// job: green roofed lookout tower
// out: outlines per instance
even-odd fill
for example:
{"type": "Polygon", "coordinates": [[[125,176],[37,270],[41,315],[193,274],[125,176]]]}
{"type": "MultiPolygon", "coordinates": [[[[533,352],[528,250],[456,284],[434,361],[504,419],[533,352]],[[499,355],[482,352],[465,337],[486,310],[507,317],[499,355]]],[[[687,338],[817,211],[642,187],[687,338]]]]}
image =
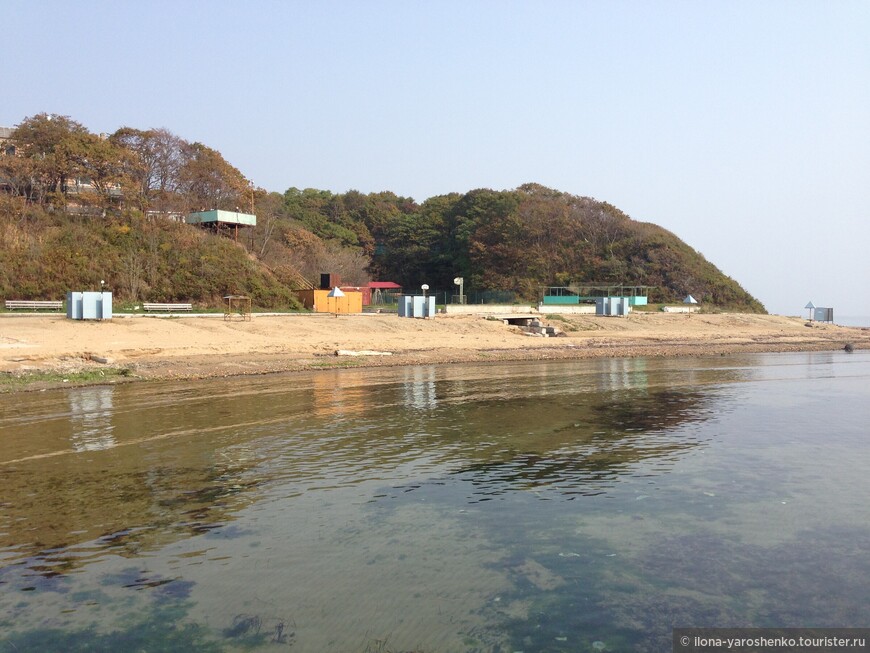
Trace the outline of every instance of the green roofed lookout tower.
{"type": "Polygon", "coordinates": [[[186,224],[198,225],[203,228],[210,229],[216,232],[228,235],[232,234],[234,240],[238,240],[238,234],[239,228],[251,227],[256,226],[256,216],[252,214],[242,213],[235,211],[215,210],[190,213],[185,219],[186,224]]]}

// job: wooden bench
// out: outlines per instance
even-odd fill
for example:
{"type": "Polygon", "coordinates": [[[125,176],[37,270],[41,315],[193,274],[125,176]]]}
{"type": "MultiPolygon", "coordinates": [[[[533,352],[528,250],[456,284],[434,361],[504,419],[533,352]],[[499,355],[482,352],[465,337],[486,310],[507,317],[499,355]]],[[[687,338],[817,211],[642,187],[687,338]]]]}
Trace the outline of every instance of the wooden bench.
{"type": "Polygon", "coordinates": [[[143,309],[149,312],[160,311],[167,312],[188,311],[192,310],[192,303],[143,303],[143,309]]]}
{"type": "Polygon", "coordinates": [[[9,310],[23,309],[34,310],[62,310],[63,306],[63,301],[47,300],[5,300],[5,308],[9,310]]]}

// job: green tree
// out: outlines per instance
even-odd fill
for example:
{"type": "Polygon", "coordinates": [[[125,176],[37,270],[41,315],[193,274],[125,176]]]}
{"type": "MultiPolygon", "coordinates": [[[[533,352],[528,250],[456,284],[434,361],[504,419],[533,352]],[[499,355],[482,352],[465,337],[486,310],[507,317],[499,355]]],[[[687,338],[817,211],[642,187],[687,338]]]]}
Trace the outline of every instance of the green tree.
{"type": "Polygon", "coordinates": [[[459,276],[465,277],[468,290],[486,290],[504,289],[506,277],[503,267],[513,264],[506,257],[504,238],[510,238],[517,233],[516,211],[519,198],[512,192],[478,189],[465,194],[454,206],[447,219],[449,237],[449,252],[459,276]]]}

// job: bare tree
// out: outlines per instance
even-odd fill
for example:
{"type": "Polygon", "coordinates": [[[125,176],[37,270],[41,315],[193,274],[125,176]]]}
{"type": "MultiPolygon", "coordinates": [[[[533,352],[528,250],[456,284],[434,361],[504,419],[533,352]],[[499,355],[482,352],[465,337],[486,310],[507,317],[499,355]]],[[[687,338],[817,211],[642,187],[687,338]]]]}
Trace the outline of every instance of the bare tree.
{"type": "Polygon", "coordinates": [[[257,222],[252,234],[252,248],[260,260],[265,258],[277,229],[282,220],[288,220],[283,205],[283,197],[277,193],[271,193],[267,194],[263,191],[258,191],[259,197],[256,207],[257,222]]]}
{"type": "Polygon", "coordinates": [[[177,202],[176,194],[180,185],[179,174],[184,161],[184,149],[189,146],[187,142],[165,129],[140,130],[127,127],[123,127],[113,134],[110,140],[130,151],[134,157],[129,170],[136,191],[124,194],[136,196],[142,209],[152,208],[163,211],[172,210],[177,202]]]}
{"type": "Polygon", "coordinates": [[[143,266],[141,253],[135,245],[131,245],[124,253],[122,260],[122,276],[124,288],[128,295],[130,300],[134,301],[138,300],[140,290],[142,283],[143,266]]]}

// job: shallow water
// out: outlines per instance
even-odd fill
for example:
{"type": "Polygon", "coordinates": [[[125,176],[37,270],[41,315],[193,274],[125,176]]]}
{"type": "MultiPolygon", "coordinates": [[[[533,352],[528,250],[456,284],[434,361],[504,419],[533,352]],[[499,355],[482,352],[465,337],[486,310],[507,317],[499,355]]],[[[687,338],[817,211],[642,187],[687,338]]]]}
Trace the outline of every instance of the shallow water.
{"type": "Polygon", "coordinates": [[[870,511],[869,506],[870,352],[832,352],[681,359],[633,359],[331,371],[224,381],[94,387],[0,397],[0,651],[103,650],[227,651],[668,651],[673,626],[866,626],[870,621],[870,511]]]}

